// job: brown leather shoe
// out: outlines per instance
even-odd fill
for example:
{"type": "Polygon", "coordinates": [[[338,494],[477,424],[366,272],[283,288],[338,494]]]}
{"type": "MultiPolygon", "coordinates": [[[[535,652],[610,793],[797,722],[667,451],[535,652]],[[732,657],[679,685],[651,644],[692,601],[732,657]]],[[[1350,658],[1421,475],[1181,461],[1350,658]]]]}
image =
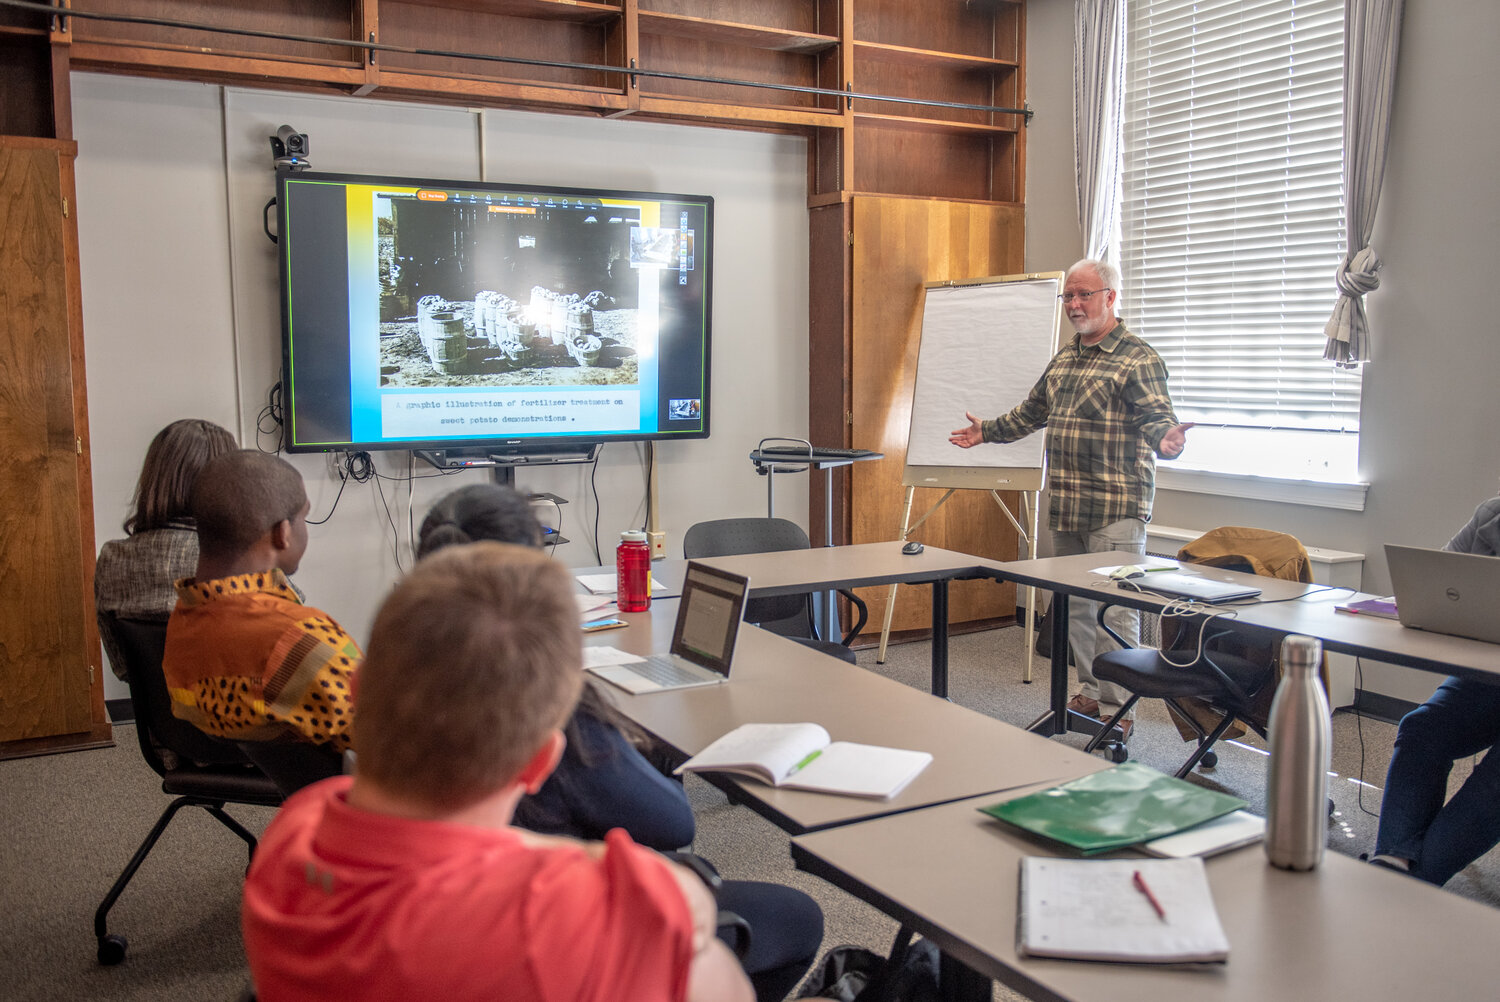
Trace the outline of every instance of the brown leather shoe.
{"type": "Polygon", "coordinates": [[[1067,710],[1097,719],[1100,717],[1100,705],[1097,700],[1078,693],[1071,697],[1067,704],[1067,710]]]}
{"type": "Polygon", "coordinates": [[[1116,725],[1121,730],[1121,736],[1120,740],[1122,744],[1128,742],[1132,731],[1134,722],[1132,718],[1127,718],[1119,721],[1116,725]]]}

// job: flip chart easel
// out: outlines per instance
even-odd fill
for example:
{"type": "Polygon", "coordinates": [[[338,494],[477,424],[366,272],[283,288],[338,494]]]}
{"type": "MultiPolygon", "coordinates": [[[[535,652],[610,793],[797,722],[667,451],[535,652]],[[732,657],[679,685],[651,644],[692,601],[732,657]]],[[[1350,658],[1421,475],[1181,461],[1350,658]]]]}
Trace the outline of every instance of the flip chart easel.
{"type": "MultiPolygon", "coordinates": [[[[1046,473],[1044,436],[1038,433],[1005,445],[984,444],[964,451],[947,440],[952,429],[964,423],[965,410],[987,418],[1006,413],[1024,399],[1057,349],[1062,311],[1058,298],[1064,275],[1063,271],[926,283],[923,290],[922,319],[903,484],[906,488],[901,533],[903,542],[959,490],[985,489],[1015,528],[1032,559],[1037,555],[1039,500],[1046,473]],[[946,488],[944,495],[912,524],[913,495],[917,487],[946,488]],[[1020,492],[1023,509],[1019,520],[1001,501],[999,490],[1020,492]]],[[[1026,682],[1032,677],[1035,589],[1028,586],[1025,637],[1027,655],[1026,682]]],[[[884,663],[898,585],[892,585],[886,604],[877,661],[884,663]]]]}

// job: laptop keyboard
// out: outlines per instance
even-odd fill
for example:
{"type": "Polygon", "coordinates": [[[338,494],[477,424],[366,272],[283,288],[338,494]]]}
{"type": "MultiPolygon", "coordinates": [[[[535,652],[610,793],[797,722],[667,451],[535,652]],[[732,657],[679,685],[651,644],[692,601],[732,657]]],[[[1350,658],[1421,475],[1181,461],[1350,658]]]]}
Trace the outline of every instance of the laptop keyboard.
{"type": "Polygon", "coordinates": [[[686,667],[678,663],[669,655],[652,655],[642,662],[631,662],[627,667],[636,674],[664,687],[691,682],[702,682],[705,677],[701,669],[686,667]]]}

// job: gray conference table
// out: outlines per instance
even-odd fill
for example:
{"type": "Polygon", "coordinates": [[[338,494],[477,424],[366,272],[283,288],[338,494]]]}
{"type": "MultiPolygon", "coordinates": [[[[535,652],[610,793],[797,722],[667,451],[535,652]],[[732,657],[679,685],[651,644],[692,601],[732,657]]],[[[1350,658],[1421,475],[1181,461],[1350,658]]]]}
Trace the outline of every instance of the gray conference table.
{"type": "MultiPolygon", "coordinates": [[[[1165,967],[1022,958],[1016,952],[1019,859],[1026,855],[1053,855],[1039,843],[977,813],[977,808],[1027,791],[1006,794],[977,798],[793,838],[792,855],[797,867],[826,879],[918,932],[984,978],[995,978],[1032,999],[1050,1002],[1160,1002],[1165,999],[1222,1002],[1333,999],[1391,1002],[1488,999],[1500,992],[1500,911],[1394,872],[1381,870],[1331,852],[1314,872],[1294,873],[1271,868],[1258,844],[1207,860],[1208,881],[1231,948],[1227,965],[1165,967]]],[[[989,984],[971,979],[963,987],[968,998],[990,1000],[989,984]]]]}
{"type": "MultiPolygon", "coordinates": [[[[1220,581],[1250,584],[1263,590],[1258,599],[1212,607],[1209,611],[1232,610],[1234,615],[1214,621],[1231,629],[1272,639],[1292,632],[1320,639],[1325,649],[1426,671],[1475,677],[1500,683],[1500,645],[1406,628],[1393,621],[1336,612],[1334,606],[1374,596],[1341,588],[1291,582],[1210,567],[1183,564],[1184,571],[1220,581]]],[[[987,562],[990,572],[1000,579],[1043,588],[1053,593],[1050,709],[1030,727],[1045,734],[1063,734],[1068,728],[1068,605],[1071,597],[1113,602],[1150,612],[1158,611],[1168,599],[1120,588],[1091,569],[1123,564],[1160,565],[1177,562],[1117,551],[1008,562],[987,562]]],[[[1135,582],[1149,588],[1151,574],[1135,582]]],[[[1081,730],[1091,730],[1088,721],[1079,721],[1081,730]]]]}
{"type": "MultiPolygon", "coordinates": [[[[883,542],[703,558],[699,562],[749,577],[751,598],[895,584],[932,586],[931,693],[946,697],[948,688],[948,585],[951,580],[971,578],[995,578],[992,569],[1000,564],[971,555],[929,546],[915,556],[901,553],[901,541],[883,542]]],[[[651,571],[668,587],[662,592],[652,592],[655,597],[678,595],[687,560],[667,559],[653,562],[651,571]]],[[[574,569],[574,573],[602,573],[608,568],[590,570],[574,569]]]]}
{"type": "MultiPolygon", "coordinates": [[[[788,832],[802,833],[1034,783],[1066,781],[1108,766],[1102,760],[870,672],[758,628],[742,628],[726,684],[633,696],[603,682],[598,683],[624,714],[685,757],[697,753],[717,738],[743,723],[816,722],[835,739],[928,751],[934,759],[903,791],[887,801],[780,789],[726,774],[705,774],[707,778],[788,832]]],[[[678,600],[654,600],[649,612],[618,614],[630,627],[586,635],[587,646],[610,646],[642,656],[668,650],[678,600]]]]}
{"type": "Polygon", "coordinates": [[[903,554],[901,540],[709,558],[701,562],[750,577],[752,598],[816,591],[896,584],[914,585],[929,584],[932,589],[931,693],[945,698],[948,693],[948,651],[949,583],[957,579],[993,577],[985,560],[972,555],[928,546],[920,554],[903,554]]]}

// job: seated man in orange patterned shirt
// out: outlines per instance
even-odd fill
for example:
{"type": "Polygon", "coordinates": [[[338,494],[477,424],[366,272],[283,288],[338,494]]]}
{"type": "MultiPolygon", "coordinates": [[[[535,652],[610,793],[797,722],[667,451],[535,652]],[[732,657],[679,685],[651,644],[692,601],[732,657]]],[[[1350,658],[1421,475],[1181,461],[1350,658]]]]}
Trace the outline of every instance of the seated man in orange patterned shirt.
{"type": "Polygon", "coordinates": [[[250,449],[221,454],[202,469],[190,495],[190,511],[197,524],[199,554],[195,576],[176,583],[178,602],[169,620],[163,668],[175,715],[209,733],[241,742],[303,741],[341,752],[351,744],[352,678],[362,655],[354,641],[324,612],[304,605],[286,577],[296,571],[306,547],[309,504],[300,474],[285,460],[250,449]]]}

